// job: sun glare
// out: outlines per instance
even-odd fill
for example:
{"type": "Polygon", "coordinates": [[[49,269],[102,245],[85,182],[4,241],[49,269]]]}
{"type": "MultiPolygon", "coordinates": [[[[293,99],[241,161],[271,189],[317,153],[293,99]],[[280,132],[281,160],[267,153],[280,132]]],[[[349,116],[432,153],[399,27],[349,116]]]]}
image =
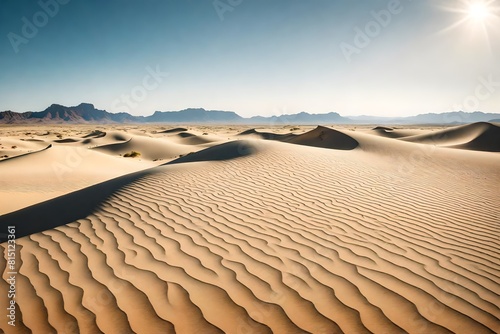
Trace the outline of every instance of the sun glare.
{"type": "Polygon", "coordinates": [[[451,13],[458,14],[456,17],[456,21],[447,27],[440,31],[440,33],[445,33],[458,28],[464,29],[474,36],[485,36],[485,38],[489,40],[500,32],[500,13],[499,0],[460,0],[455,2],[455,6],[451,7],[449,1],[446,6],[441,6],[442,9],[451,13]]]}
{"type": "Polygon", "coordinates": [[[488,18],[491,14],[490,9],[489,10],[487,3],[477,2],[469,4],[468,13],[468,17],[473,20],[480,21],[482,21],[488,18]]]}

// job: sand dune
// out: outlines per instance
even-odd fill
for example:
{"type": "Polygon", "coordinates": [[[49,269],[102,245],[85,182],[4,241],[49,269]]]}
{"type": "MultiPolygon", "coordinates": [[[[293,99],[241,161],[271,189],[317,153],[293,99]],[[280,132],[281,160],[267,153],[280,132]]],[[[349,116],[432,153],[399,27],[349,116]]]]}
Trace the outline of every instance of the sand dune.
{"type": "Polygon", "coordinates": [[[205,148],[221,141],[221,137],[213,135],[197,135],[188,133],[183,137],[177,137],[184,129],[175,129],[174,133],[165,138],[154,138],[155,133],[146,134],[133,128],[132,129],[103,131],[96,130],[68,133],[62,129],[24,132],[15,137],[0,137],[0,175],[0,195],[2,199],[0,214],[6,213],[93,185],[115,177],[161,164],[182,156],[205,148]],[[134,151],[140,153],[134,158],[121,158],[126,154],[134,151]],[[6,162],[15,158],[16,162],[6,162]]]}
{"type": "Polygon", "coordinates": [[[88,145],[102,145],[119,142],[127,141],[131,139],[131,135],[118,131],[113,131],[115,132],[110,132],[106,133],[98,132],[97,135],[89,137],[85,136],[85,140],[81,142],[88,145]]]}
{"type": "Polygon", "coordinates": [[[211,146],[213,142],[214,143],[223,141],[224,139],[218,136],[210,135],[199,135],[188,132],[180,132],[175,135],[167,138],[172,141],[180,144],[187,145],[203,145],[210,144],[207,146],[211,146]]]}
{"type": "Polygon", "coordinates": [[[42,150],[47,148],[50,144],[45,143],[42,141],[30,141],[17,139],[7,138],[0,138],[0,162],[4,160],[34,152],[42,150]]]}
{"type": "Polygon", "coordinates": [[[186,154],[197,149],[190,146],[176,144],[171,142],[163,141],[152,138],[134,136],[134,137],[124,142],[98,146],[94,150],[104,153],[117,156],[117,155],[122,156],[133,151],[140,153],[140,158],[153,161],[157,160],[172,159],[182,154],[186,154]]]}
{"type": "MultiPolygon", "coordinates": [[[[46,150],[51,148],[53,144],[48,144],[47,146],[39,147],[31,149],[25,150],[27,149],[21,150],[16,150],[14,154],[10,155],[5,154],[4,156],[3,154],[3,159],[0,160],[2,162],[18,158],[32,154],[39,153],[46,150]]],[[[14,146],[11,148],[15,149],[18,148],[14,146]]]]}
{"type": "Polygon", "coordinates": [[[405,130],[392,128],[388,127],[378,126],[369,131],[369,133],[385,137],[392,138],[400,138],[418,135],[423,133],[421,132],[428,132],[426,131],[418,130],[414,129],[408,130],[410,129],[403,129],[405,130]]]}
{"type": "Polygon", "coordinates": [[[130,134],[119,131],[104,132],[99,130],[95,130],[90,133],[80,138],[74,138],[62,139],[64,140],[73,141],[73,142],[82,144],[89,148],[107,145],[117,143],[128,141],[133,137],[130,134]]]}
{"type": "Polygon", "coordinates": [[[178,127],[176,128],[169,129],[167,130],[159,131],[156,133],[166,133],[164,134],[171,133],[176,133],[185,131],[189,131],[188,130],[187,128],[178,127]]]}
{"type": "Polygon", "coordinates": [[[81,137],[83,138],[87,138],[91,137],[96,138],[100,138],[106,136],[106,132],[98,130],[95,130],[81,137]]]}
{"type": "Polygon", "coordinates": [[[140,162],[135,159],[118,159],[96,151],[65,144],[49,146],[39,151],[0,161],[0,196],[2,200],[0,207],[0,215],[9,212],[80,189],[108,180],[115,177],[155,166],[156,164],[145,161],[140,162]]]}
{"type": "Polygon", "coordinates": [[[302,145],[326,148],[349,150],[356,148],[359,144],[353,138],[343,132],[326,127],[319,126],[314,129],[299,135],[291,133],[285,134],[280,134],[258,131],[255,129],[251,129],[241,132],[238,136],[245,136],[258,139],[274,140],[279,141],[302,145]]]}
{"type": "MultiPolygon", "coordinates": [[[[15,223],[18,236],[17,277],[18,322],[15,328],[7,324],[5,317],[0,318],[0,329],[7,333],[319,333],[500,333],[500,196],[500,154],[422,144],[361,132],[319,127],[303,134],[288,136],[289,140],[264,140],[256,129],[236,137],[240,140],[217,144],[155,167],[129,174],[0,217],[0,227],[15,223]]],[[[168,138],[131,137],[130,145],[140,144],[141,150],[171,148],[168,138]]],[[[145,163],[91,150],[92,160],[145,163]]],[[[1,257],[0,294],[8,294],[6,259],[1,257]]],[[[467,134],[467,144],[484,134],[473,125],[467,134]]],[[[22,157],[17,161],[56,152],[66,143],[41,153],[22,157]]],[[[8,305],[0,298],[0,308],[8,305]]]]}
{"type": "Polygon", "coordinates": [[[168,163],[169,164],[184,163],[188,162],[211,161],[229,160],[250,155],[258,151],[258,146],[254,142],[243,140],[238,140],[214,146],[203,150],[199,152],[193,153],[183,156],[168,163]]]}
{"type": "Polygon", "coordinates": [[[402,139],[408,141],[443,146],[465,149],[484,151],[500,152],[500,127],[491,123],[479,122],[443,130],[426,134],[408,137],[402,139]]]}
{"type": "Polygon", "coordinates": [[[135,135],[131,137],[127,141],[98,146],[93,149],[107,154],[123,156],[133,151],[140,153],[140,158],[153,161],[162,160],[170,160],[186,154],[191,153],[206,148],[206,144],[213,145],[217,142],[222,141],[222,138],[215,136],[209,136],[197,135],[187,132],[180,132],[176,131],[176,133],[163,138],[159,137],[139,136],[135,135]]]}
{"type": "Polygon", "coordinates": [[[358,143],[355,139],[348,135],[343,132],[322,126],[318,126],[317,128],[306,133],[297,136],[287,141],[287,142],[302,145],[319,147],[324,148],[338,149],[345,150],[351,150],[357,147],[358,143]]]}
{"type": "Polygon", "coordinates": [[[114,143],[127,141],[131,139],[131,135],[120,131],[116,131],[106,132],[98,130],[95,130],[83,136],[76,137],[74,136],[70,137],[62,138],[62,134],[58,133],[60,139],[54,139],[50,142],[56,143],[63,144],[77,144],[77,146],[92,147],[114,143]]]}
{"type": "Polygon", "coordinates": [[[238,134],[238,136],[246,136],[250,138],[259,139],[273,140],[282,141],[287,141],[291,139],[296,137],[298,135],[291,133],[281,134],[277,133],[261,131],[257,131],[256,129],[248,129],[238,134]]]}

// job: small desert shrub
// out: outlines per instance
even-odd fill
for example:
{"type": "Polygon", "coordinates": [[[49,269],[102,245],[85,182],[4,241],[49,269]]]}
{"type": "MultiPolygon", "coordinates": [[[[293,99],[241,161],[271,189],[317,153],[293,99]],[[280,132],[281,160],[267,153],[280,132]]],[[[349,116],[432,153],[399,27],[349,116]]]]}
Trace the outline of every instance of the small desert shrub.
{"type": "Polygon", "coordinates": [[[141,154],[141,153],[136,151],[133,151],[126,153],[122,156],[125,157],[130,157],[134,158],[140,156],[141,154]]]}
{"type": "Polygon", "coordinates": [[[298,127],[293,127],[289,129],[291,130],[289,131],[293,131],[300,130],[300,128],[298,127]]]}
{"type": "Polygon", "coordinates": [[[18,147],[15,145],[10,148],[15,149],[18,147]]]}

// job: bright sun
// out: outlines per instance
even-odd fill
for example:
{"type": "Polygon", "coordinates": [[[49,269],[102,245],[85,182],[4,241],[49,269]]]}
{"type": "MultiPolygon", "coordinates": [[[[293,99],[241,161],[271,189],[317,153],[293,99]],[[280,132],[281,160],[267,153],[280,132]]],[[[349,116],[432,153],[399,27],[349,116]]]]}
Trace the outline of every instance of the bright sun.
{"type": "Polygon", "coordinates": [[[468,17],[473,20],[482,21],[488,18],[489,15],[491,14],[489,9],[486,3],[478,2],[474,3],[469,4],[468,13],[468,17]]]}
{"type": "Polygon", "coordinates": [[[458,20],[453,24],[442,31],[446,31],[462,26],[468,27],[471,31],[478,31],[478,29],[486,33],[489,31],[499,30],[500,24],[500,8],[498,5],[500,2],[499,0],[458,0],[458,6],[452,7],[444,6],[443,9],[449,12],[459,14],[458,20]]]}
{"type": "Polygon", "coordinates": [[[500,0],[435,0],[446,2],[446,5],[438,6],[445,11],[454,14],[455,21],[450,20],[451,24],[439,31],[440,34],[447,33],[456,29],[461,29],[461,36],[465,36],[472,43],[482,43],[486,42],[491,51],[493,47],[498,48],[498,42],[500,34],[500,0]]]}

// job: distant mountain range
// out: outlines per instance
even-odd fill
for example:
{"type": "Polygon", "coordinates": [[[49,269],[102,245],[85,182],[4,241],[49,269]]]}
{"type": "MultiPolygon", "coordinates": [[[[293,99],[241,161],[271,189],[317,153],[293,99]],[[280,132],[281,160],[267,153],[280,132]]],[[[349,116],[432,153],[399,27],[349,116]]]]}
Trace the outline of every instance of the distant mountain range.
{"type": "Polygon", "coordinates": [[[355,122],[368,123],[415,124],[459,124],[479,122],[498,122],[500,114],[494,113],[473,112],[453,111],[454,112],[420,114],[415,116],[403,117],[388,117],[366,116],[353,116],[349,117],[355,122]]]}
{"type": "Polygon", "coordinates": [[[0,124],[61,123],[182,123],[241,124],[251,124],[284,125],[297,124],[306,125],[329,124],[459,124],[486,121],[498,121],[500,114],[478,112],[468,113],[460,111],[436,114],[430,113],[407,117],[390,117],[360,116],[344,117],[335,112],[323,114],[311,114],[304,112],[295,114],[265,117],[259,116],[244,118],[231,111],[207,110],[200,108],[193,108],[177,111],[157,111],[151,116],[134,116],[125,112],[113,113],[97,109],[92,104],[83,103],[77,106],[69,107],[53,104],[43,111],[35,112],[31,111],[19,113],[20,112],[6,111],[0,112],[0,124]]]}
{"type": "Polygon", "coordinates": [[[110,113],[104,110],[95,109],[94,105],[86,103],[81,103],[80,105],[72,107],[68,107],[56,104],[53,104],[43,111],[37,112],[33,112],[31,111],[19,113],[11,111],[0,112],[0,123],[41,123],[45,122],[60,123],[93,123],[119,123],[136,122],[140,121],[140,117],[133,116],[127,113],[110,113]]]}

